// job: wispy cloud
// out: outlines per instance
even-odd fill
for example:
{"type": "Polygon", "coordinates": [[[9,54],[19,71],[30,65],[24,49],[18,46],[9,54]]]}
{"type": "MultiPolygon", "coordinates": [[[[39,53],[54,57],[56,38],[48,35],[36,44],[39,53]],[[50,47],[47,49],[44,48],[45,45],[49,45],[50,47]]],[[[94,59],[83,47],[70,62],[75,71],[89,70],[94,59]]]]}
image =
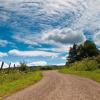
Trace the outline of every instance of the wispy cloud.
{"type": "Polygon", "coordinates": [[[0,46],[4,47],[5,46],[9,43],[7,42],[9,41],[0,39],[0,46]]]}
{"type": "Polygon", "coordinates": [[[47,65],[47,62],[45,61],[37,61],[33,62],[26,64],[29,66],[43,66],[47,65]]]}
{"type": "Polygon", "coordinates": [[[1,58],[9,55],[6,53],[0,52],[0,56],[1,58]]]}

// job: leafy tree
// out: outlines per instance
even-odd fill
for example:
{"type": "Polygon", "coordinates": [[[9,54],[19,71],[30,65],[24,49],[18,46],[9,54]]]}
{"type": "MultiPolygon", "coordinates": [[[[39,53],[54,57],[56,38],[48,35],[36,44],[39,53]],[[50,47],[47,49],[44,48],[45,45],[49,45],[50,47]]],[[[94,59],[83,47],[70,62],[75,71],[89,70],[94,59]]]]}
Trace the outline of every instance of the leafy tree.
{"type": "Polygon", "coordinates": [[[84,56],[86,57],[90,57],[97,56],[99,54],[98,49],[97,49],[95,44],[91,41],[88,40],[84,42],[84,54],[85,52],[84,56]]]}
{"type": "Polygon", "coordinates": [[[76,61],[82,60],[84,58],[93,57],[98,55],[99,53],[99,51],[96,47],[95,43],[91,42],[93,41],[86,40],[84,43],[79,45],[75,44],[74,43],[73,47],[70,47],[69,54],[68,58],[67,59],[69,63],[72,63],[76,61]]]}
{"type": "Polygon", "coordinates": [[[73,47],[71,47],[69,51],[68,62],[72,63],[75,62],[76,58],[77,60],[77,45],[75,44],[74,43],[73,47]]]}
{"type": "Polygon", "coordinates": [[[28,67],[26,63],[24,62],[20,62],[20,65],[19,70],[25,72],[29,71],[28,70],[28,67]]]}

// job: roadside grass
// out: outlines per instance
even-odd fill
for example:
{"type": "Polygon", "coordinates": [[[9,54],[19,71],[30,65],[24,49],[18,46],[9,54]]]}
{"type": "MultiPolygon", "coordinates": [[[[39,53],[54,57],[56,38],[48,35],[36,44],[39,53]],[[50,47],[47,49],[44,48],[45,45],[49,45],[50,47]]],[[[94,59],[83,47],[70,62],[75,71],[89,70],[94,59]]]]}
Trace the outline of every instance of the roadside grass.
{"type": "Polygon", "coordinates": [[[100,69],[98,69],[91,71],[78,71],[72,70],[69,68],[65,68],[58,71],[65,74],[72,74],[84,77],[89,78],[96,81],[100,83],[100,69]]]}
{"type": "MultiPolygon", "coordinates": [[[[95,81],[100,82],[100,62],[93,58],[86,58],[80,61],[76,61],[75,63],[70,63],[72,64],[67,65],[62,69],[59,70],[59,72],[67,74],[73,74],[85,77],[95,80],[95,81]]],[[[100,60],[99,57],[98,60],[100,60]]]]}
{"type": "Polygon", "coordinates": [[[16,71],[12,71],[14,72],[9,72],[11,73],[7,74],[0,73],[0,97],[6,96],[11,94],[12,93],[24,88],[27,87],[27,86],[32,84],[42,79],[42,72],[40,71],[35,71],[27,72],[27,73],[16,71]]]}

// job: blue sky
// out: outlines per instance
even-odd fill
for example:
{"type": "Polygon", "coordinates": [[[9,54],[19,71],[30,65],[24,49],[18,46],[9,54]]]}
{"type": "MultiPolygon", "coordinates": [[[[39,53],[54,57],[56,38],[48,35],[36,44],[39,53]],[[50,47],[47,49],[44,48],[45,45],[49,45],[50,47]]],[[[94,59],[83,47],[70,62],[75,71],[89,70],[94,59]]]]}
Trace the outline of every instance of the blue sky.
{"type": "Polygon", "coordinates": [[[87,39],[89,39],[95,42],[98,48],[100,48],[100,0],[49,0],[0,0],[0,61],[5,61],[6,63],[10,63],[10,62],[18,64],[18,62],[22,61],[26,61],[29,65],[33,65],[60,64],[58,65],[63,64],[66,62],[66,57],[68,54],[69,47],[74,43],[81,43],[87,39]]]}

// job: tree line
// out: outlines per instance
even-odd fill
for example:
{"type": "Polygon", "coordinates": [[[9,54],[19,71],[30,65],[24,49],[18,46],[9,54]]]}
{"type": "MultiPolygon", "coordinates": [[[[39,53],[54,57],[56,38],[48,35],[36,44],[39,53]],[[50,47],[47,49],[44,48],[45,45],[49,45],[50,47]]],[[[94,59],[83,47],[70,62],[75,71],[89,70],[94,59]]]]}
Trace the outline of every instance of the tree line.
{"type": "Polygon", "coordinates": [[[67,59],[68,64],[69,63],[73,63],[77,61],[79,61],[85,58],[94,57],[95,57],[100,54],[100,52],[96,46],[95,43],[89,40],[87,40],[82,44],[77,45],[79,44],[73,44],[72,48],[71,46],[69,50],[69,55],[67,59]]]}

